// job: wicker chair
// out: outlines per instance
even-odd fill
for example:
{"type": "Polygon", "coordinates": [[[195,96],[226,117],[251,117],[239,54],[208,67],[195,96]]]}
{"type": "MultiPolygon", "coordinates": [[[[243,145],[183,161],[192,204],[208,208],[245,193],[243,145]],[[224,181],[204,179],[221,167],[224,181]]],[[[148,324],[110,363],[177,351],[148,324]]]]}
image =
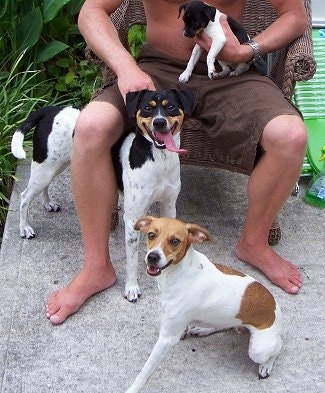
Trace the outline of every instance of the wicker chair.
{"type": "MultiPolygon", "coordinates": [[[[270,70],[270,75],[281,89],[286,97],[292,97],[295,81],[301,81],[310,79],[314,75],[316,68],[316,64],[313,55],[313,49],[311,35],[311,0],[304,0],[304,2],[309,19],[308,27],[304,35],[297,39],[287,47],[273,54],[272,66],[270,70]]],[[[185,121],[181,135],[181,145],[189,152],[186,156],[181,158],[181,163],[194,165],[216,167],[222,167],[216,161],[217,154],[220,154],[220,149],[215,145],[213,141],[202,128],[200,123],[195,119],[190,118],[185,121]]],[[[111,19],[117,30],[120,40],[125,47],[129,50],[127,35],[128,29],[133,25],[137,24],[144,25],[146,22],[142,1],[138,0],[124,0],[120,7],[111,15],[111,19]]],[[[275,12],[267,0],[247,0],[244,13],[243,24],[251,37],[254,37],[270,25],[277,17],[275,12]]],[[[107,68],[103,67],[103,71],[105,79],[117,79],[113,71],[107,68]]],[[[86,53],[87,57],[93,60],[97,57],[87,48],[86,53]]],[[[235,168],[237,172],[246,173],[240,168],[235,168]]]]}

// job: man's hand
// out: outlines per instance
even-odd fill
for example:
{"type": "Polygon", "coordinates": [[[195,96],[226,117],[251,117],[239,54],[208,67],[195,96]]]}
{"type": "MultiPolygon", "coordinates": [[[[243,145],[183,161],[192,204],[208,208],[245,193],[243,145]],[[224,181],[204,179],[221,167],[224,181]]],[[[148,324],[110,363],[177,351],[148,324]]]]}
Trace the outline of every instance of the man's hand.
{"type": "Polygon", "coordinates": [[[119,89],[123,97],[124,101],[127,93],[133,91],[138,91],[147,89],[150,90],[156,90],[156,89],[150,76],[142,71],[139,67],[135,64],[128,72],[118,75],[118,81],[117,81],[119,89]]]}

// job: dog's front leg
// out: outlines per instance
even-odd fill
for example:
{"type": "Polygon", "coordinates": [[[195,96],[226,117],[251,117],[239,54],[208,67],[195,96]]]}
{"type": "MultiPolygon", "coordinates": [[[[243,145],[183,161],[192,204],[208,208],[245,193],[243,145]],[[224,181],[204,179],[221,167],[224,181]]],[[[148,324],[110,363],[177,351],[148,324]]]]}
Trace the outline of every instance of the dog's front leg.
{"type": "Polygon", "coordinates": [[[126,261],[126,280],[124,294],[128,301],[132,302],[136,302],[138,298],[141,294],[140,289],[138,283],[138,248],[140,233],[134,229],[135,220],[128,219],[124,214],[125,232],[126,261]]]}
{"type": "Polygon", "coordinates": [[[149,378],[162,361],[166,356],[169,351],[180,339],[182,333],[172,336],[168,335],[164,335],[160,333],[158,340],[155,345],[149,357],[141,371],[138,375],[134,382],[131,386],[126,393],[137,393],[142,389],[149,378]]]}
{"type": "Polygon", "coordinates": [[[203,50],[198,44],[196,44],[193,49],[192,53],[186,68],[184,72],[179,76],[179,81],[183,83],[184,83],[188,82],[192,74],[193,70],[201,55],[203,50]]]}
{"type": "MultiPolygon", "coordinates": [[[[208,51],[207,59],[208,75],[210,79],[213,79],[217,77],[224,76],[224,70],[220,73],[216,73],[215,67],[215,63],[216,57],[217,56],[224,45],[226,41],[224,34],[223,33],[224,38],[221,37],[220,39],[213,41],[209,53],[208,51]]],[[[227,63],[221,62],[223,63],[219,62],[219,64],[226,64],[227,63]]],[[[228,67],[228,74],[230,70],[228,67]]],[[[223,65],[222,66],[224,69],[223,65]]]]}

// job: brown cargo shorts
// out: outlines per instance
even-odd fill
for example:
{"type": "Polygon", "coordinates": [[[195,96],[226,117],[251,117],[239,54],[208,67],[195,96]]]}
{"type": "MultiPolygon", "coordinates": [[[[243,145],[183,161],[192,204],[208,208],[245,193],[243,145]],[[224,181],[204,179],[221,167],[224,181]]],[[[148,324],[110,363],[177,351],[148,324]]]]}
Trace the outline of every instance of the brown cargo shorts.
{"type": "MultiPolygon", "coordinates": [[[[299,112],[290,101],[284,97],[281,90],[269,77],[261,75],[252,66],[248,72],[235,77],[228,77],[212,80],[208,79],[206,62],[198,62],[188,83],[184,84],[178,81],[178,77],[185,70],[187,62],[172,58],[146,45],[141,49],[138,60],[139,67],[151,76],[157,89],[184,88],[192,90],[196,96],[196,102],[192,117],[201,122],[202,128],[226,154],[224,156],[236,157],[236,162],[222,162],[222,156],[220,156],[220,165],[235,170],[241,168],[243,172],[250,173],[254,166],[258,149],[258,143],[265,126],[274,118],[281,115],[291,115],[300,116],[299,112]]],[[[104,80],[102,88],[94,94],[93,100],[109,102],[119,109],[125,119],[127,129],[131,126],[128,121],[123,100],[116,83],[107,84],[104,80]]]]}

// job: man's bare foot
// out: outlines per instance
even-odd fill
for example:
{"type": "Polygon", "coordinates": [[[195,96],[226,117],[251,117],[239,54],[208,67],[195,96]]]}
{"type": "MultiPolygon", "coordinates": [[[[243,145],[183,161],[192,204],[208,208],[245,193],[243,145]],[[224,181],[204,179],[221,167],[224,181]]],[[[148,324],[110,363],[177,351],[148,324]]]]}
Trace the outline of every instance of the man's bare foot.
{"type": "Polygon", "coordinates": [[[113,268],[108,265],[104,268],[96,271],[83,268],[68,285],[52,293],[46,305],[46,317],[54,324],[61,324],[70,316],[78,311],[81,306],[85,303],[85,301],[93,295],[114,285],[116,281],[116,275],[113,268]]]}
{"type": "Polygon", "coordinates": [[[236,250],[236,254],[239,259],[250,264],[259,269],[269,278],[271,282],[280,287],[289,294],[297,294],[302,284],[302,280],[301,275],[297,267],[290,262],[282,258],[268,245],[266,245],[261,248],[252,247],[244,243],[244,241],[240,240],[237,245],[236,250]]]}

